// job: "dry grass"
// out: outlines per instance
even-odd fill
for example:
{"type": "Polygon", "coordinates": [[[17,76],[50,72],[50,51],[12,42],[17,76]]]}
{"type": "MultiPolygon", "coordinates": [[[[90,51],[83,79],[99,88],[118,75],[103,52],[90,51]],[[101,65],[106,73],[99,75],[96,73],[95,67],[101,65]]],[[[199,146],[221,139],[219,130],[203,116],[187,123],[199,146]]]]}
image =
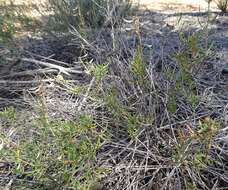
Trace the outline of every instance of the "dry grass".
{"type": "Polygon", "coordinates": [[[71,33],[58,38],[54,37],[42,38],[40,46],[30,46],[29,51],[22,50],[17,52],[3,51],[4,64],[12,65],[0,77],[0,87],[1,93],[0,104],[3,109],[0,113],[0,123],[1,139],[0,154],[1,182],[4,187],[15,189],[73,189],[77,190],[110,189],[146,189],[213,189],[226,188],[228,184],[227,167],[227,127],[226,119],[228,102],[226,89],[227,77],[213,68],[213,58],[216,53],[208,46],[207,37],[208,28],[190,34],[183,31],[172,31],[162,23],[159,33],[152,31],[159,41],[159,48],[148,45],[149,41],[153,36],[147,36],[140,19],[145,17],[136,17],[125,19],[124,23],[94,31],[85,37],[78,32],[76,28],[72,28],[71,33]],[[51,52],[47,56],[32,52],[37,49],[42,52],[51,52]],[[166,47],[168,39],[173,46],[166,47]]]}
{"type": "Polygon", "coordinates": [[[228,1],[226,0],[220,0],[216,1],[216,2],[218,9],[219,9],[224,13],[226,13],[228,9],[228,1]]]}

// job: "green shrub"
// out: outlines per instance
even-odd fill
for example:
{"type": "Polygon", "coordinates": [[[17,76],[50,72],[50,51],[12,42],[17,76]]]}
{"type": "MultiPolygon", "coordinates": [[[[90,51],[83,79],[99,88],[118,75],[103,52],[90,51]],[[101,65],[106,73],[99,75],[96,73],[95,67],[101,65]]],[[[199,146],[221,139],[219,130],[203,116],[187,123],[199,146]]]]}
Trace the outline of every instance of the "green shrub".
{"type": "Polygon", "coordinates": [[[171,66],[167,66],[165,73],[168,80],[174,82],[170,89],[168,93],[169,97],[167,105],[168,111],[171,113],[175,113],[178,107],[177,104],[177,99],[182,98],[186,103],[188,105],[193,109],[195,109],[199,103],[200,99],[198,93],[196,89],[197,85],[196,86],[195,78],[203,62],[207,57],[207,47],[201,47],[200,42],[201,36],[194,34],[187,37],[180,35],[181,41],[183,48],[178,52],[174,53],[174,59],[176,62],[176,66],[174,70],[171,66]]]}
{"type": "Polygon", "coordinates": [[[72,27],[73,25],[76,29],[80,29],[86,27],[96,28],[102,26],[109,19],[118,20],[127,14],[131,7],[131,0],[110,0],[112,1],[104,0],[48,0],[48,6],[52,13],[53,13],[50,17],[49,22],[49,26],[51,23],[54,27],[54,30],[60,31],[64,31],[72,27]]]}
{"type": "Polygon", "coordinates": [[[20,122],[15,120],[15,116],[14,109],[10,108],[0,113],[0,118],[9,118],[16,124],[15,135],[21,139],[14,142],[8,135],[1,131],[6,130],[8,126],[0,125],[0,137],[4,145],[0,150],[0,156],[3,162],[9,163],[10,167],[8,168],[10,175],[15,177],[16,180],[25,179],[19,184],[15,183],[12,187],[17,186],[17,189],[21,188],[30,189],[75,189],[79,190],[92,189],[93,185],[98,183],[99,178],[100,168],[95,167],[94,163],[96,159],[96,151],[100,148],[102,135],[101,133],[96,133],[96,127],[91,116],[87,115],[80,116],[76,122],[64,121],[54,121],[46,122],[44,119],[42,114],[29,125],[20,124],[20,122]]]}
{"type": "Polygon", "coordinates": [[[130,68],[135,79],[141,83],[141,84],[145,82],[146,74],[147,76],[146,70],[146,66],[144,62],[143,57],[142,48],[140,47],[138,47],[135,54],[132,64],[130,66],[132,67],[130,68]]]}
{"type": "Polygon", "coordinates": [[[16,111],[14,107],[10,107],[6,108],[2,111],[0,113],[0,121],[3,121],[11,123],[11,124],[15,122],[17,117],[16,111]]]}
{"type": "Polygon", "coordinates": [[[178,144],[176,148],[174,148],[173,160],[176,162],[182,163],[184,165],[189,165],[193,166],[193,168],[197,170],[201,170],[205,169],[205,167],[212,164],[213,162],[210,158],[210,153],[211,147],[213,143],[214,137],[217,135],[220,128],[220,123],[208,117],[199,122],[196,130],[190,129],[192,130],[187,133],[183,131],[185,130],[181,130],[179,131],[178,140],[178,144]]]}

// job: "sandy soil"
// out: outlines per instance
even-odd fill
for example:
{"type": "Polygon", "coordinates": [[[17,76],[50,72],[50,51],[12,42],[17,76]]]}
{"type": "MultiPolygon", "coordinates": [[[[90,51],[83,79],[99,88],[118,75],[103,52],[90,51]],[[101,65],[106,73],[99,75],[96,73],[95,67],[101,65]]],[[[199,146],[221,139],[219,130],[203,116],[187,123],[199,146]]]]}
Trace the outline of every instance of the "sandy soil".
{"type": "MultiPolygon", "coordinates": [[[[207,10],[208,6],[207,2],[204,0],[134,0],[136,1],[143,7],[149,9],[160,11],[174,11],[178,12],[189,11],[203,11],[207,10]]],[[[211,4],[211,8],[212,10],[216,10],[217,8],[215,2],[212,2],[211,4]]]]}
{"type": "MultiPolygon", "coordinates": [[[[139,3],[143,9],[144,8],[155,10],[168,11],[170,10],[179,12],[180,11],[189,11],[206,10],[208,6],[206,0],[132,0],[136,3],[139,3]]],[[[19,4],[41,4],[45,2],[47,0],[14,0],[14,3],[19,4]]],[[[211,8],[214,10],[217,10],[215,2],[212,2],[211,4],[211,8]]]]}

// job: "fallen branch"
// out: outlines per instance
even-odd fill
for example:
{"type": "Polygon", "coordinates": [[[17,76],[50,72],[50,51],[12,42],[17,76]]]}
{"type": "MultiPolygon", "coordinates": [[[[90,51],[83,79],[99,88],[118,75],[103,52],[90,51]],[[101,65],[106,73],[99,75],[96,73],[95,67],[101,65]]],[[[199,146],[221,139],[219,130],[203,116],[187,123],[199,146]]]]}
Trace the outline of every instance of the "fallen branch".
{"type": "MultiPolygon", "coordinates": [[[[43,56],[32,53],[33,52],[25,51],[35,57],[43,59],[42,61],[46,60],[54,62],[65,66],[69,66],[71,64],[61,61],[50,58],[54,55],[47,57],[43,56]]],[[[79,65],[78,68],[80,68],[79,65]]]]}
{"type": "Polygon", "coordinates": [[[56,80],[54,79],[45,79],[43,80],[36,80],[24,81],[12,80],[14,81],[10,80],[0,80],[0,84],[2,85],[7,84],[5,85],[10,84],[31,84],[43,82],[52,82],[56,80]]]}
{"type": "Polygon", "coordinates": [[[84,73],[86,72],[82,71],[73,70],[73,68],[66,68],[62,66],[56,65],[51,63],[40,61],[34,59],[26,58],[22,58],[21,61],[34,63],[42,66],[48,67],[54,69],[56,69],[60,72],[58,73],[63,73],[69,76],[71,74],[69,73],[80,74],[86,74],[84,73]]]}
{"type": "Polygon", "coordinates": [[[85,95],[82,100],[78,108],[79,113],[80,112],[82,108],[82,107],[86,102],[89,95],[89,93],[95,81],[95,77],[93,78],[92,79],[87,90],[85,95]]]}

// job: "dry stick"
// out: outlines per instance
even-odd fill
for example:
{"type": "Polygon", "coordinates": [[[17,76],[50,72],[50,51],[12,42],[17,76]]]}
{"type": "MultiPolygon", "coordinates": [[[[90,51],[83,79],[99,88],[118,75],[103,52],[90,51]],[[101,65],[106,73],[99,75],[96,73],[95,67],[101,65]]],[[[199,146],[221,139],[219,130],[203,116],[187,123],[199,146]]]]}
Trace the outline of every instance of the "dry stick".
{"type": "Polygon", "coordinates": [[[75,35],[84,42],[87,46],[91,48],[97,52],[99,51],[92,45],[84,38],[82,36],[77,30],[75,27],[71,26],[71,27],[73,31],[69,31],[74,35],[75,35]]]}
{"type": "Polygon", "coordinates": [[[44,82],[52,82],[56,80],[53,79],[46,79],[42,80],[36,80],[24,81],[10,80],[0,80],[0,84],[4,84],[2,85],[7,84],[30,84],[44,82]]]}
{"type": "Polygon", "coordinates": [[[46,69],[41,69],[33,70],[25,71],[17,72],[6,75],[0,76],[0,78],[5,78],[19,76],[31,76],[39,74],[45,74],[54,73],[58,71],[55,69],[48,69],[44,68],[46,69]]]}
{"type": "Polygon", "coordinates": [[[94,82],[95,82],[95,77],[93,77],[86,92],[86,93],[81,102],[79,105],[78,110],[80,112],[82,108],[82,107],[84,104],[85,102],[86,104],[86,101],[89,95],[89,93],[92,87],[94,82]]]}
{"type": "Polygon", "coordinates": [[[85,74],[85,72],[83,71],[79,71],[75,70],[72,68],[66,68],[62,66],[56,65],[51,63],[40,61],[34,59],[26,58],[22,58],[21,61],[34,63],[40,65],[54,69],[56,69],[60,72],[58,73],[63,73],[69,76],[70,74],[68,73],[81,74],[85,74]]]}
{"type": "MultiPolygon", "coordinates": [[[[180,124],[184,124],[188,122],[195,121],[193,120],[198,120],[207,116],[211,114],[209,113],[206,113],[202,114],[202,115],[195,118],[192,118],[191,120],[191,118],[181,121],[171,124],[170,124],[157,128],[157,131],[166,130],[171,129],[169,128],[179,124],[180,126],[180,124]]],[[[144,124],[144,126],[151,126],[151,124],[144,124]]]]}
{"type": "Polygon", "coordinates": [[[44,60],[42,61],[46,60],[53,61],[53,62],[61,64],[67,66],[70,64],[62,61],[56,60],[51,58],[51,56],[55,55],[54,54],[48,57],[43,56],[32,53],[33,52],[25,51],[28,53],[36,57],[41,58],[44,60]]]}
{"type": "MultiPolygon", "coordinates": [[[[15,84],[31,84],[43,82],[56,82],[56,79],[44,79],[40,80],[32,80],[26,81],[10,80],[0,80],[0,84],[2,85],[15,84]]],[[[76,80],[66,80],[66,82],[76,82],[76,80]]],[[[5,87],[0,86],[0,89],[2,89],[5,87]]]]}
{"type": "Polygon", "coordinates": [[[173,168],[171,172],[170,172],[168,177],[167,178],[165,182],[161,188],[161,190],[167,189],[166,188],[166,187],[168,183],[175,173],[175,170],[180,167],[181,164],[179,164],[179,165],[173,168]]]}

